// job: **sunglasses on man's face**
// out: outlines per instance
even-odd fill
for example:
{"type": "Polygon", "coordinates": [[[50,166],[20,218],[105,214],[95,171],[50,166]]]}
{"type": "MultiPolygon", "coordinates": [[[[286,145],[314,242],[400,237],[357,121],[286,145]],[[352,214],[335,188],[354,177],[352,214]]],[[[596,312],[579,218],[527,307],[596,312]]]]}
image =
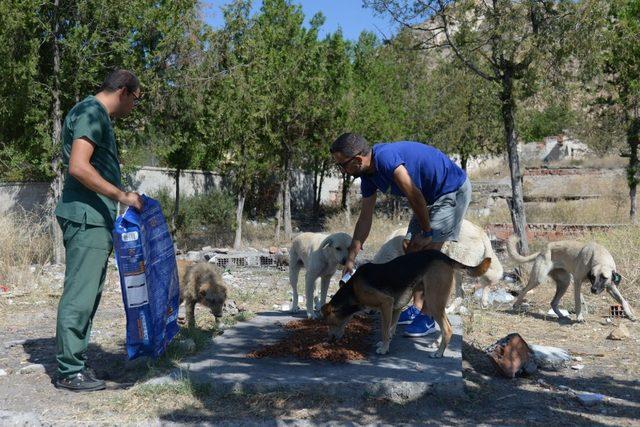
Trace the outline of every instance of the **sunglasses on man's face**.
{"type": "Polygon", "coordinates": [[[133,95],[134,99],[133,104],[134,106],[138,106],[142,101],[143,97],[143,94],[140,92],[137,96],[135,92],[131,91],[128,92],[132,95],[133,95]]]}
{"type": "Polygon", "coordinates": [[[134,106],[138,106],[141,103],[143,99],[143,95],[141,93],[138,95],[137,96],[134,92],[133,94],[134,98],[134,103],[133,101],[134,106]]]}
{"type": "Polygon", "coordinates": [[[343,162],[338,162],[336,163],[339,168],[343,171],[346,171],[347,166],[359,155],[356,155],[343,162]]]}

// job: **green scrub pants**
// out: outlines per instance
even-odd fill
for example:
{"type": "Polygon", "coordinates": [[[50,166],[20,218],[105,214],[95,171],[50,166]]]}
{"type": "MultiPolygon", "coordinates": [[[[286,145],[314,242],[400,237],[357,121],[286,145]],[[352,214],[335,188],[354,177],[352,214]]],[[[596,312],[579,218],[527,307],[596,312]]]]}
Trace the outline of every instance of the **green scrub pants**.
{"type": "Polygon", "coordinates": [[[58,365],[58,374],[63,378],[77,373],[83,370],[85,366],[85,353],[88,347],[93,319],[99,304],[104,281],[106,275],[108,258],[112,250],[112,236],[111,229],[103,226],[96,226],[75,222],[58,216],[58,222],[62,230],[66,257],[64,287],[58,308],[56,331],[56,357],[58,365]]]}

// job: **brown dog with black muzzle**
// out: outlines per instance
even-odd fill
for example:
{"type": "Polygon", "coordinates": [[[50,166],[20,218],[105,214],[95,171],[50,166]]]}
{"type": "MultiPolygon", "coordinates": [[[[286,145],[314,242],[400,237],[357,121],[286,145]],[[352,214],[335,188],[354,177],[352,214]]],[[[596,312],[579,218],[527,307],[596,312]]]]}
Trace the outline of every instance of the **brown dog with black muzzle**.
{"type": "Polygon", "coordinates": [[[477,266],[469,266],[459,263],[437,250],[426,250],[403,255],[383,264],[365,264],[359,267],[347,283],[339,289],[329,302],[322,307],[322,313],[326,322],[329,326],[329,339],[334,340],[340,339],[344,333],[344,328],[354,314],[367,308],[374,308],[381,312],[381,325],[382,341],[378,343],[376,353],[386,354],[395,331],[398,319],[403,307],[407,305],[415,291],[423,290],[425,303],[422,309],[423,313],[432,316],[442,330],[442,338],[439,348],[431,357],[442,357],[452,335],[452,329],[445,311],[447,301],[454,284],[454,270],[463,270],[475,277],[485,274],[491,263],[491,258],[486,258],[477,266]]]}

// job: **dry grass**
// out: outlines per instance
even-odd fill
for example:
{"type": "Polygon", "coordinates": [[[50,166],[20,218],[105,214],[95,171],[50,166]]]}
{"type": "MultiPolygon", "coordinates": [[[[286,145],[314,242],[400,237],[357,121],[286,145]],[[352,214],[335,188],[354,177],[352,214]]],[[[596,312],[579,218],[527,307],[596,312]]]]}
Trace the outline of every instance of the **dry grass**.
{"type": "Polygon", "coordinates": [[[626,167],[628,163],[628,160],[618,155],[609,155],[602,157],[588,157],[577,159],[564,159],[554,163],[553,166],[580,166],[585,168],[589,168],[612,169],[626,167]]]}
{"type": "Polygon", "coordinates": [[[37,278],[41,271],[41,266],[49,261],[52,251],[52,243],[47,218],[37,217],[33,214],[23,213],[10,213],[0,217],[0,284],[9,287],[11,291],[28,292],[37,286],[37,278]]]}
{"type": "MultiPolygon", "coordinates": [[[[409,219],[401,219],[394,221],[383,215],[374,215],[373,221],[370,233],[367,239],[364,247],[367,252],[375,251],[386,242],[388,236],[394,231],[399,228],[407,228],[409,219]]],[[[344,211],[329,218],[325,221],[325,231],[328,233],[340,232],[340,231],[352,234],[358,217],[358,212],[352,214],[350,224],[347,220],[344,211]]]]}
{"type": "MultiPolygon", "coordinates": [[[[628,203],[616,203],[610,199],[590,199],[586,200],[535,203],[525,203],[526,218],[529,223],[590,224],[624,224],[629,223],[628,203]]],[[[511,223],[510,212],[505,202],[499,202],[492,208],[490,216],[474,217],[468,217],[472,221],[481,225],[493,223],[511,223]]]]}

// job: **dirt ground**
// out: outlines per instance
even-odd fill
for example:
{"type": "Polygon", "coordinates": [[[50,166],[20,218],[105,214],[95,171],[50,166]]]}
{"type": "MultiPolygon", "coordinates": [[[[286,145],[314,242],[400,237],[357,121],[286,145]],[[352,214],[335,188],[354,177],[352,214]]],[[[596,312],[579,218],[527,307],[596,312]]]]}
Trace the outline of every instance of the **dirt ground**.
{"type": "MultiPolygon", "coordinates": [[[[640,325],[623,319],[632,337],[621,342],[604,339],[614,327],[604,320],[611,301],[608,296],[585,295],[590,311],[584,324],[561,325],[546,315],[553,292],[552,285],[542,286],[528,297],[531,308],[525,313],[513,313],[505,306],[482,310],[471,300],[465,301],[470,313],[464,317],[463,372],[467,397],[454,401],[428,395],[412,402],[400,405],[381,399],[328,398],[296,393],[278,392],[262,394],[217,394],[205,386],[195,386],[184,380],[176,385],[160,386],[141,385],[143,381],[171,368],[186,353],[176,344],[158,363],[145,360],[126,361],[124,346],[125,319],[116,272],[110,272],[95,323],[88,355],[91,365],[100,377],[108,380],[108,390],[80,395],[55,389],[51,382],[55,372],[54,343],[57,300],[60,293],[60,267],[50,267],[51,286],[26,295],[0,296],[0,368],[7,374],[0,377],[0,410],[35,413],[43,424],[106,424],[167,422],[188,423],[198,422],[271,425],[276,422],[381,424],[486,425],[640,425],[640,363],[639,350],[640,325]],[[509,380],[498,377],[482,350],[510,332],[519,332],[528,343],[561,347],[582,358],[583,370],[565,368],[558,372],[540,371],[530,376],[509,380]],[[593,392],[605,395],[605,401],[591,407],[583,406],[575,396],[576,392],[593,392]],[[45,372],[20,373],[20,369],[31,364],[44,364],[45,372]]],[[[272,309],[288,300],[289,290],[287,271],[242,269],[225,274],[231,298],[250,312],[272,309]]],[[[218,334],[210,314],[199,309],[197,313],[199,329],[189,335],[200,349],[218,334]]],[[[571,309],[571,298],[565,296],[564,307],[571,309]]]]}

